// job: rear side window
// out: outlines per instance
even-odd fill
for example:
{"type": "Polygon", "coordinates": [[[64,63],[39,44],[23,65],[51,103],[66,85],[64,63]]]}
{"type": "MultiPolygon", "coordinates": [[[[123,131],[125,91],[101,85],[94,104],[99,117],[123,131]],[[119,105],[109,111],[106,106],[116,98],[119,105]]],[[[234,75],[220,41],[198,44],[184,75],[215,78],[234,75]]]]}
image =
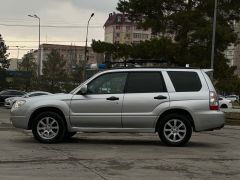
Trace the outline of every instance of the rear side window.
{"type": "Polygon", "coordinates": [[[165,85],[163,81],[162,74],[159,72],[130,72],[128,76],[128,80],[127,84],[126,93],[147,93],[162,92],[166,92],[166,90],[165,85]]]}
{"type": "Polygon", "coordinates": [[[176,92],[187,92],[200,91],[200,90],[202,87],[202,85],[198,75],[196,72],[192,72],[174,71],[168,71],[168,74],[172,82],[176,92]]]}

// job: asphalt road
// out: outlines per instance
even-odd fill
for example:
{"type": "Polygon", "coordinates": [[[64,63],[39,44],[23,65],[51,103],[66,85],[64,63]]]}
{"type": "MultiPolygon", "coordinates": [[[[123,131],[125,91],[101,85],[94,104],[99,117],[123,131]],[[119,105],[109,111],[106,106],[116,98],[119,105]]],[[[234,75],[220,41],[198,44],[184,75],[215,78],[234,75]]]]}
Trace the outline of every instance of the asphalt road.
{"type": "Polygon", "coordinates": [[[179,180],[194,179],[205,180],[214,179],[218,180],[225,179],[237,180],[240,179],[240,127],[228,126],[221,130],[211,132],[195,133],[187,147],[165,147],[159,140],[157,135],[153,134],[130,134],[108,133],[79,133],[70,141],[57,144],[42,144],[35,141],[32,136],[31,131],[26,131],[12,128],[9,122],[9,110],[0,108],[0,180],[24,180],[28,179],[35,180],[49,179],[58,180],[63,179],[90,180],[116,180],[120,179],[125,180],[160,180],[179,180]]]}

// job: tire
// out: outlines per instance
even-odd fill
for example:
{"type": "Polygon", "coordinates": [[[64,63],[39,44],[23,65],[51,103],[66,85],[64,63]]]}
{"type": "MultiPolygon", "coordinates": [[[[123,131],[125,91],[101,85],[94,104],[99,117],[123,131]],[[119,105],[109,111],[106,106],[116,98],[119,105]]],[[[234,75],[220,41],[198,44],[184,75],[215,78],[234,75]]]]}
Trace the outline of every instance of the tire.
{"type": "Polygon", "coordinates": [[[71,138],[72,137],[77,133],[75,132],[66,132],[65,135],[64,139],[66,139],[66,140],[71,138]]]}
{"type": "Polygon", "coordinates": [[[229,107],[225,104],[222,104],[220,108],[227,108],[229,107]]]}
{"type": "Polygon", "coordinates": [[[188,143],[189,139],[191,138],[192,132],[192,127],[189,118],[181,114],[171,114],[167,115],[161,119],[158,128],[158,133],[160,138],[163,143],[169,146],[183,146],[188,143]]]}
{"type": "Polygon", "coordinates": [[[37,116],[36,117],[33,121],[32,130],[32,132],[36,140],[43,143],[54,143],[62,141],[65,136],[66,130],[66,126],[63,118],[58,114],[54,112],[49,111],[47,112],[43,112],[37,116]]]}

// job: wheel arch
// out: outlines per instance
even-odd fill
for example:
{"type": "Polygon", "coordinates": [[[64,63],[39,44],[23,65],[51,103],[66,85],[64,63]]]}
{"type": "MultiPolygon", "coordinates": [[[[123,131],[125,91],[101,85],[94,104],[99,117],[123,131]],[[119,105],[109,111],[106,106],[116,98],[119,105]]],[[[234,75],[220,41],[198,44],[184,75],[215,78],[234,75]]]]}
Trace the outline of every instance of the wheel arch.
{"type": "Polygon", "coordinates": [[[63,111],[56,107],[41,107],[35,110],[34,111],[31,115],[29,119],[28,126],[28,130],[32,129],[33,121],[35,117],[39,114],[43,112],[49,111],[54,112],[61,116],[63,119],[67,129],[68,127],[67,122],[64,114],[63,111]]]}
{"type": "Polygon", "coordinates": [[[180,114],[186,116],[189,120],[194,131],[195,131],[195,126],[193,118],[191,114],[187,110],[178,108],[173,108],[175,109],[169,109],[163,112],[159,117],[155,126],[155,132],[159,131],[158,130],[159,123],[161,122],[161,119],[170,114],[180,114]]]}

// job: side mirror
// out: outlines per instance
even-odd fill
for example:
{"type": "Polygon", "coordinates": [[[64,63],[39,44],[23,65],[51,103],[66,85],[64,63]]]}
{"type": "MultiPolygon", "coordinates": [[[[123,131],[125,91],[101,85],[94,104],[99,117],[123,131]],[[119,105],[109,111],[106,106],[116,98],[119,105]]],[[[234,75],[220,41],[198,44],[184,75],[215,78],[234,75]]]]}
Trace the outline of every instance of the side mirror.
{"type": "Polygon", "coordinates": [[[78,93],[79,94],[83,95],[87,94],[87,85],[83,85],[80,89],[78,93]]]}

